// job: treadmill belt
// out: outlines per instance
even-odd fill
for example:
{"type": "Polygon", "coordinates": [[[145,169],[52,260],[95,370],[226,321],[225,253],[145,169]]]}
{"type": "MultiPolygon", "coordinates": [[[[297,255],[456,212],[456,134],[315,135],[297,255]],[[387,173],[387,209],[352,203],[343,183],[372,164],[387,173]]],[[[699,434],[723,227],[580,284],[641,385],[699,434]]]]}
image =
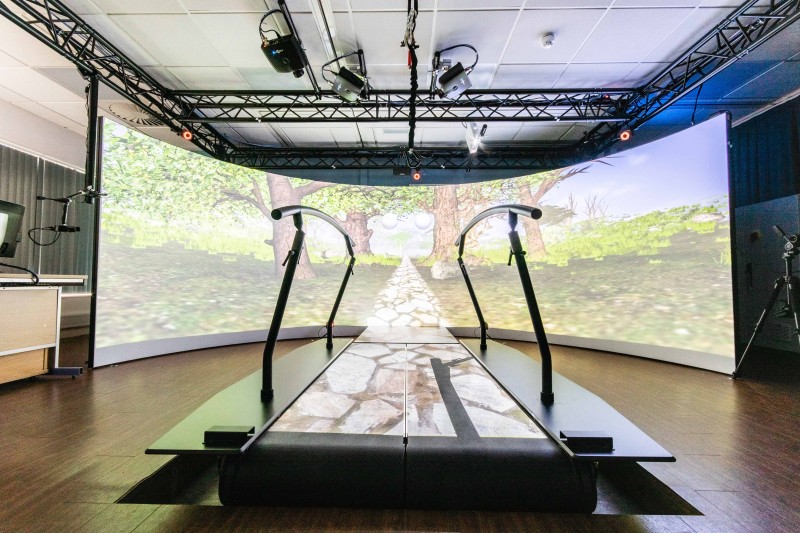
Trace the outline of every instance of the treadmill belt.
{"type": "MultiPolygon", "coordinates": [[[[411,337],[431,343],[365,342],[358,338],[328,368],[243,455],[225,458],[220,483],[220,500],[227,505],[296,505],[439,509],[475,509],[592,512],[597,501],[592,465],[573,461],[455,339],[434,327],[433,331],[411,337]]],[[[398,336],[384,335],[394,341],[398,336]]]]}

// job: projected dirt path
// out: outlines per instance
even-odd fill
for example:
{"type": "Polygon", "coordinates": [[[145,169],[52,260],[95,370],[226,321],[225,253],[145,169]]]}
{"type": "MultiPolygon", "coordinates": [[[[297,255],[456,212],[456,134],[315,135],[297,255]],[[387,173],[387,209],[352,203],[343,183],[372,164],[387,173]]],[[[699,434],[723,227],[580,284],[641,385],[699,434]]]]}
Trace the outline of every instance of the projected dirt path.
{"type": "Polygon", "coordinates": [[[446,322],[440,317],[440,308],[438,300],[429,288],[409,258],[405,257],[376,298],[375,309],[373,316],[367,319],[367,325],[372,326],[447,326],[446,322]]]}

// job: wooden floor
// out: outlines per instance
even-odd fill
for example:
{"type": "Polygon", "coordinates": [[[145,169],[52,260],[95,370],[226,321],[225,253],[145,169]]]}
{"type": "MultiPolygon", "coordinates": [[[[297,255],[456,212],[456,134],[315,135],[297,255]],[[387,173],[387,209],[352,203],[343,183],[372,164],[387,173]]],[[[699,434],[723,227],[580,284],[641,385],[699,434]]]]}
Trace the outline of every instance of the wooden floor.
{"type": "MultiPolygon", "coordinates": [[[[185,531],[636,531],[769,532],[800,531],[800,384],[747,380],[731,381],[727,376],[653,361],[584,350],[553,347],[554,370],[599,395],[677,456],[677,464],[650,464],[647,468],[705,515],[701,516],[593,516],[551,514],[261,508],[227,508],[211,506],[117,504],[113,503],[140,480],[163,465],[170,457],[143,455],[144,449],[211,395],[260,367],[261,345],[246,345],[149,359],[90,371],[77,379],[51,378],[29,380],[0,386],[0,531],[138,531],[176,532],[185,531]]],[[[300,344],[296,341],[279,343],[278,352],[285,353],[300,344]]],[[[508,343],[536,355],[535,345],[508,343]]]]}

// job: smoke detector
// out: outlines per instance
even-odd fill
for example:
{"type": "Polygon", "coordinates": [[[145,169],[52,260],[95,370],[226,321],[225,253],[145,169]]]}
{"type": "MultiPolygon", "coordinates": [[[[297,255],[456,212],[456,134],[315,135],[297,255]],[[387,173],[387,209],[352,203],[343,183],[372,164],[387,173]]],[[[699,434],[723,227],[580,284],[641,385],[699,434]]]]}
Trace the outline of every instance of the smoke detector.
{"type": "Polygon", "coordinates": [[[143,108],[135,104],[128,102],[113,102],[108,107],[108,111],[115,116],[129,123],[139,126],[163,126],[165,123],[143,108]]]}
{"type": "Polygon", "coordinates": [[[542,36],[541,42],[541,46],[545,49],[551,48],[554,44],[556,37],[555,33],[549,32],[542,36]]]}

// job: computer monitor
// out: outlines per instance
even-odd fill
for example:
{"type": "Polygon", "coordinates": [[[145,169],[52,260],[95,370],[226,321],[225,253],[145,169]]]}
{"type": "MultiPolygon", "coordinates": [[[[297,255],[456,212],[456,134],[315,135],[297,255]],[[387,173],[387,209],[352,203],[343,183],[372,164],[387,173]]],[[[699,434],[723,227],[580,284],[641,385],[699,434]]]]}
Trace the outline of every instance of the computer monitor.
{"type": "Polygon", "coordinates": [[[17,204],[0,200],[0,257],[10,258],[14,257],[17,243],[21,241],[21,237],[20,230],[25,209],[24,205],[17,204]]]}

